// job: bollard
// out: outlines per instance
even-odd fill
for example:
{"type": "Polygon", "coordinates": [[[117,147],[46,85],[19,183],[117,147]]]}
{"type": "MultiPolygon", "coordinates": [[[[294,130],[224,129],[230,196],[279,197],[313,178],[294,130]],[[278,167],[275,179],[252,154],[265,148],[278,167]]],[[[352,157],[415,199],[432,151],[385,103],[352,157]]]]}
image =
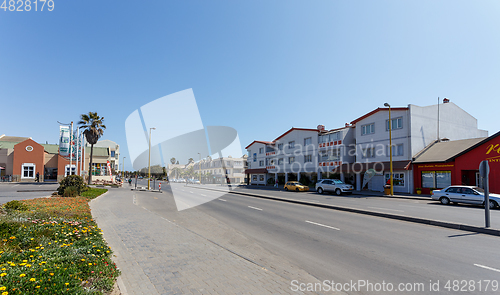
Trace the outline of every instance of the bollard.
{"type": "Polygon", "coordinates": [[[159,191],[161,191],[161,182],[159,182],[159,191]]]}

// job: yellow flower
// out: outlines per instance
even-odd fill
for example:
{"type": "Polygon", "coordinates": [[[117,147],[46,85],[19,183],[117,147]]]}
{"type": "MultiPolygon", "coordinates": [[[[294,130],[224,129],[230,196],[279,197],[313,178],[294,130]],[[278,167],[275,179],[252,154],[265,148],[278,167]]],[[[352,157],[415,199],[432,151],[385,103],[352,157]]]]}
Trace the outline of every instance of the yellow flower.
{"type": "Polygon", "coordinates": [[[20,274],[20,277],[25,277],[27,275],[23,274],[20,274]]]}
{"type": "Polygon", "coordinates": [[[85,261],[85,259],[81,259],[81,261],[85,261]]]}
{"type": "Polygon", "coordinates": [[[70,284],[69,283],[65,283],[66,286],[70,284]]]}
{"type": "Polygon", "coordinates": [[[31,279],[29,280],[33,282],[37,280],[35,278],[31,278],[31,279]]]}
{"type": "Polygon", "coordinates": [[[93,265],[91,264],[93,263],[88,263],[89,266],[93,265]]]}
{"type": "Polygon", "coordinates": [[[51,276],[55,275],[53,274],[55,273],[50,273],[51,276]]]}
{"type": "Polygon", "coordinates": [[[0,277],[3,277],[7,275],[6,273],[2,273],[1,272],[0,277]]]}
{"type": "Polygon", "coordinates": [[[6,292],[3,292],[2,295],[8,295],[8,294],[7,290],[6,292]]]}
{"type": "Polygon", "coordinates": [[[0,286],[0,291],[3,291],[7,289],[5,288],[7,287],[3,286],[1,288],[0,286]]]}
{"type": "Polygon", "coordinates": [[[40,286],[36,286],[36,288],[40,288],[40,286]]]}

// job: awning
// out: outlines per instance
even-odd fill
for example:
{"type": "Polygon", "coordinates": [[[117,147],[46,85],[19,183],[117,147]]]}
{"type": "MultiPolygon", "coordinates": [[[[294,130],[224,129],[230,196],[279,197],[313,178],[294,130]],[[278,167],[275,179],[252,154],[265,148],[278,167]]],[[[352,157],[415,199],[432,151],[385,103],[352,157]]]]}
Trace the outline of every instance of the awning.
{"type": "MultiPolygon", "coordinates": [[[[374,169],[378,173],[386,172],[390,171],[390,162],[376,162],[364,163],[356,162],[354,163],[345,163],[340,166],[333,168],[331,172],[336,173],[362,173],[370,169],[374,169]]],[[[393,161],[393,171],[400,170],[398,171],[405,170],[411,170],[412,168],[411,161],[393,161]]]]}
{"type": "Polygon", "coordinates": [[[266,173],[269,171],[265,168],[260,168],[256,169],[247,169],[245,170],[245,174],[259,174],[266,173]]]}

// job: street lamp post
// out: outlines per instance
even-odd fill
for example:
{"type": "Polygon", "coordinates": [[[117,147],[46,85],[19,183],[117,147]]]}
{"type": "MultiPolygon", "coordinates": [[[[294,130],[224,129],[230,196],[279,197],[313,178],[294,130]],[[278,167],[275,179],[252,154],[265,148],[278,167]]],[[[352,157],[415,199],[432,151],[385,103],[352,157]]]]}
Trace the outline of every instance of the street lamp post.
{"type": "Polygon", "coordinates": [[[124,155],[122,162],[123,160],[122,165],[122,173],[121,174],[123,180],[124,174],[124,159],[126,158],[124,155]]]}
{"type": "Polygon", "coordinates": [[[199,179],[201,185],[201,155],[202,154],[198,153],[200,161],[199,162],[199,179]]]}
{"type": "Polygon", "coordinates": [[[389,108],[389,121],[388,125],[389,133],[390,145],[389,149],[390,155],[390,195],[393,196],[393,169],[392,150],[392,130],[391,111],[391,107],[388,103],[384,103],[384,107],[385,106],[389,108]]]}
{"type": "Polygon", "coordinates": [[[157,128],[151,127],[153,128],[149,128],[149,145],[148,162],[148,190],[150,190],[150,161],[151,145],[151,130],[155,130],[157,128]]]}

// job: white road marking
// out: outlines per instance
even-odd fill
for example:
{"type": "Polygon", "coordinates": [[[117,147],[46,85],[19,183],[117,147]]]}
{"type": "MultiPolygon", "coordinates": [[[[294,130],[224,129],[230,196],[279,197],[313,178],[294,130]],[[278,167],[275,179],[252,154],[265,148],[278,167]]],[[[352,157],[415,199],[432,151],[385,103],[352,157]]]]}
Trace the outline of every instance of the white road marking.
{"type": "Polygon", "coordinates": [[[494,271],[499,272],[500,272],[500,270],[498,269],[493,268],[486,266],[478,264],[475,264],[473,265],[479,267],[494,271]]]}
{"type": "Polygon", "coordinates": [[[206,195],[202,194],[200,195],[206,197],[206,195]]]}
{"type": "Polygon", "coordinates": [[[220,201],[226,202],[226,200],[222,199],[217,199],[220,201]]]}
{"type": "Polygon", "coordinates": [[[256,207],[248,206],[250,208],[261,211],[264,210],[256,207]]]}
{"type": "Polygon", "coordinates": [[[369,208],[382,210],[386,210],[400,212],[405,212],[402,210],[398,210],[385,208],[375,207],[367,207],[369,208]]]}
{"type": "Polygon", "coordinates": [[[340,230],[341,229],[337,228],[326,225],[314,222],[306,220],[305,222],[316,225],[332,229],[336,230],[340,230]]]}
{"type": "Polygon", "coordinates": [[[194,192],[190,191],[188,192],[192,193],[194,192]]]}

